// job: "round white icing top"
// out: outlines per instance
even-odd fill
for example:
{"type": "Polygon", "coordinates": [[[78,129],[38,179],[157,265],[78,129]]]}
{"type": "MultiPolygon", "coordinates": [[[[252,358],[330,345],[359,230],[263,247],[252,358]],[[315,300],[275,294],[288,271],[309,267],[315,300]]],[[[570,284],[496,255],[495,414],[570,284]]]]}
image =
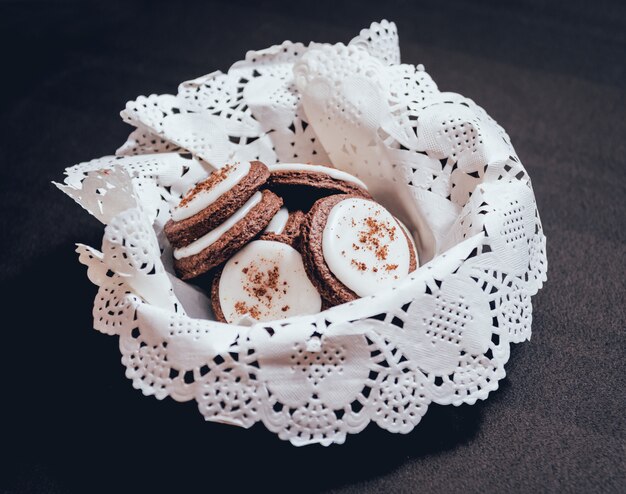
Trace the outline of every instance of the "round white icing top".
{"type": "Polygon", "coordinates": [[[331,210],[323,232],[322,247],[324,258],[331,272],[346,286],[360,296],[372,295],[384,288],[391,286],[408,275],[410,266],[410,246],[397,221],[384,207],[372,201],[358,198],[348,198],[336,204],[331,210]]]}
{"type": "Polygon", "coordinates": [[[174,259],[180,259],[197,254],[211,245],[216,241],[249,213],[251,209],[261,201],[263,192],[257,191],[246,203],[225,221],[214,229],[186,246],[180,248],[174,249],[173,253],[174,259]]]}
{"type": "Polygon", "coordinates": [[[185,196],[181,202],[172,212],[172,219],[175,221],[180,221],[196,214],[215,202],[221,196],[232,189],[236,185],[250,172],[250,162],[244,162],[226,166],[213,172],[207,179],[200,183],[185,196]]]}
{"type": "Polygon", "coordinates": [[[306,274],[300,253],[293,248],[281,242],[258,240],[250,243],[237,253],[225,264],[219,283],[219,302],[225,318],[230,323],[236,323],[247,315],[258,321],[269,321],[299,315],[314,314],[321,310],[321,297],[312,284],[306,274]]]}
{"type": "Polygon", "coordinates": [[[281,234],[285,227],[289,218],[289,213],[286,207],[282,207],[271,220],[265,229],[263,233],[268,233],[281,234]]]}
{"type": "Polygon", "coordinates": [[[335,179],[353,183],[366,190],[368,189],[364,183],[356,177],[346,172],[330,167],[320,165],[316,165],[292,163],[280,163],[268,166],[270,172],[275,171],[303,171],[324,173],[335,179]]]}

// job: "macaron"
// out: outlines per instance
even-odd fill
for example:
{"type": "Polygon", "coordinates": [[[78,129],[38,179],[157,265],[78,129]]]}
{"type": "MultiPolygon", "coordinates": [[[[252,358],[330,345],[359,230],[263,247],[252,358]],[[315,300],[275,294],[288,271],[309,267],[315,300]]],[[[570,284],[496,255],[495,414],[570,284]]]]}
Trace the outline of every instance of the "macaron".
{"type": "Polygon", "coordinates": [[[273,165],[269,165],[270,175],[267,183],[268,187],[282,197],[290,209],[300,209],[307,211],[317,199],[334,194],[351,194],[369,198],[371,197],[367,189],[366,184],[356,177],[348,173],[329,166],[315,165],[296,163],[280,163],[273,165]]]}
{"type": "Polygon", "coordinates": [[[372,200],[359,196],[342,194],[326,197],[316,201],[302,224],[301,250],[306,271],[311,281],[329,305],[336,305],[374,294],[397,283],[418,267],[418,257],[414,244],[396,218],[384,207],[372,200]]]}
{"type": "Polygon", "coordinates": [[[170,243],[175,249],[188,245],[215,228],[241,208],[266,182],[270,175],[268,168],[262,163],[257,161],[229,164],[214,172],[206,179],[199,183],[184,195],[181,201],[172,211],[172,218],[164,225],[164,232],[170,243]]]}
{"type": "Polygon", "coordinates": [[[251,242],[229,259],[214,279],[211,291],[212,308],[217,320],[236,324],[240,321],[250,318],[256,321],[270,321],[298,315],[314,314],[322,309],[322,298],[307,276],[300,253],[286,243],[269,240],[256,240],[251,242]]]}

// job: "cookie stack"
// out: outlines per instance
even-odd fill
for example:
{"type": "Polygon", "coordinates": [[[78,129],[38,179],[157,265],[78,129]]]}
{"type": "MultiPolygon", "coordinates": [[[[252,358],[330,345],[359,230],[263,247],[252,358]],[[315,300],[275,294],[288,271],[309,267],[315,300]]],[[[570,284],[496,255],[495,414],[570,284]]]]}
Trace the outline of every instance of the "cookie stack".
{"type": "Polygon", "coordinates": [[[269,167],[258,161],[228,164],[191,189],[172,212],[172,219],[165,224],[164,231],[173,248],[174,266],[179,276],[185,280],[212,273],[211,300],[216,319],[234,324],[246,319],[265,321],[318,312],[322,309],[370,295],[397,282],[416,269],[418,262],[415,246],[406,228],[383,207],[372,199],[365,184],[352,175],[329,167],[303,164],[277,164],[269,167]]]}

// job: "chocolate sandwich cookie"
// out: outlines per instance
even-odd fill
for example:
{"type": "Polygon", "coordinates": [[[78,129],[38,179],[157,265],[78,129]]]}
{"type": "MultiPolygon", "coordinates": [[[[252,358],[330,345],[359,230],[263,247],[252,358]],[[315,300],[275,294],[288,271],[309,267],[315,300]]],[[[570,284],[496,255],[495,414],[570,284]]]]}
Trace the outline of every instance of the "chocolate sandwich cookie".
{"type": "Polygon", "coordinates": [[[282,199],[267,189],[256,192],[238,209],[221,223],[211,230],[187,245],[174,249],[174,266],[181,279],[189,279],[204,273],[226,261],[247,243],[254,239],[268,224],[282,205],[282,199]]]}
{"type": "Polygon", "coordinates": [[[306,274],[300,253],[288,245],[282,242],[263,240],[254,240],[228,260],[221,271],[215,277],[212,285],[211,296],[212,308],[217,319],[223,322],[236,323],[248,317],[257,321],[269,321],[298,315],[313,314],[319,312],[322,306],[321,297],[306,274]]]}
{"type": "Polygon", "coordinates": [[[189,244],[224,222],[227,218],[231,216],[263,186],[269,177],[269,170],[264,164],[257,161],[227,165],[211,174],[208,178],[199,183],[184,196],[180,203],[172,212],[172,219],[165,224],[164,231],[169,241],[174,248],[179,248],[189,244]]]}
{"type": "Polygon", "coordinates": [[[361,180],[346,172],[327,166],[291,163],[281,163],[269,166],[270,174],[267,184],[269,188],[285,199],[286,203],[290,209],[300,209],[307,211],[316,200],[322,197],[339,193],[356,195],[364,197],[371,198],[366,186],[361,180]]]}
{"type": "Polygon", "coordinates": [[[332,305],[336,305],[374,294],[383,289],[391,286],[417,268],[418,259],[413,243],[395,218],[382,206],[372,200],[352,195],[335,195],[318,200],[307,215],[302,227],[301,249],[307,274],[324,299],[332,305]]]}
{"type": "Polygon", "coordinates": [[[306,215],[300,210],[290,212],[283,206],[272,219],[259,238],[262,240],[271,240],[285,243],[297,249],[300,237],[300,231],[301,225],[306,215]]]}

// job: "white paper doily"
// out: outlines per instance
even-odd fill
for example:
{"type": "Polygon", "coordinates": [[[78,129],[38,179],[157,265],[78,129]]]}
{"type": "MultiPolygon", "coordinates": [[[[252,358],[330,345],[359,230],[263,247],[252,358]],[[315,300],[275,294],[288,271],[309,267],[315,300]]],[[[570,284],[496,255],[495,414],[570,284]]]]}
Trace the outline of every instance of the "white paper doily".
{"type": "Polygon", "coordinates": [[[516,154],[505,131],[474,102],[456,93],[441,93],[422,66],[401,64],[395,24],[383,20],[364,30],[347,45],[286,43],[250,53],[226,73],[216,72],[182,84],[177,94],[140,97],[128,103],[121,116],[136,128],[115,155],[67,168],[65,183],[56,185],[106,225],[101,250],[78,244],[79,260],[88,267],[88,278],[99,287],[93,310],[95,329],[118,337],[127,376],[144,394],[181,401],[194,400],[205,419],[248,427],[259,421],[293,445],[340,443],[372,422],[389,431],[407,433],[418,424],[431,402],[458,405],[486,398],[504,376],[510,345],[531,338],[532,298],[546,278],[545,241],[529,177],[516,154]],[[418,240],[421,261],[428,261],[397,287],[317,314],[244,327],[213,322],[205,293],[175,277],[162,227],[184,192],[212,170],[234,160],[330,163],[366,181],[375,197],[408,225],[418,240]]]}

